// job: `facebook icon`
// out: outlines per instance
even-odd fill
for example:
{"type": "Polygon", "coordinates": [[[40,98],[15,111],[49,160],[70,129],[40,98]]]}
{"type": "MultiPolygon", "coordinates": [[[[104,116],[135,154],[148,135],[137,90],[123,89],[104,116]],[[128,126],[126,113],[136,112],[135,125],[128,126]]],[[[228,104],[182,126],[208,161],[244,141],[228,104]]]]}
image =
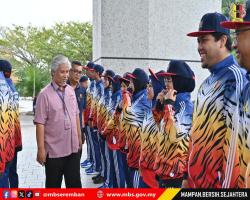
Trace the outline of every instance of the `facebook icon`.
{"type": "Polygon", "coordinates": [[[8,191],[3,191],[2,196],[2,197],[6,199],[9,198],[10,198],[10,192],[8,191]]]}

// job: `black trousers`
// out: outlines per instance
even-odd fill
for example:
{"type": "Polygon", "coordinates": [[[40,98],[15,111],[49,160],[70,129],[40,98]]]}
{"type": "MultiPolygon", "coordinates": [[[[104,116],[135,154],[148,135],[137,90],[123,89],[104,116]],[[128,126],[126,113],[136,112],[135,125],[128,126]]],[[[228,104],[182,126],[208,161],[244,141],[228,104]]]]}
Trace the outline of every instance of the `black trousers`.
{"type": "Polygon", "coordinates": [[[45,186],[47,188],[61,188],[62,180],[63,176],[64,176],[66,188],[80,188],[82,187],[81,183],[80,170],[80,152],[76,153],[72,153],[71,155],[65,157],[55,158],[48,158],[48,156],[47,155],[45,166],[46,183],[45,186]]]}

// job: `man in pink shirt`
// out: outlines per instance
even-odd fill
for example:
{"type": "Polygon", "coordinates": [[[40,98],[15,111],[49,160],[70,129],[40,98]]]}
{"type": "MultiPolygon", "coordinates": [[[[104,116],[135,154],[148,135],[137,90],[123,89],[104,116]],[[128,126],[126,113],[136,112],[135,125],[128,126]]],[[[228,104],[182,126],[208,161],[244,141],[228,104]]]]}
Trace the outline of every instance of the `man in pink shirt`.
{"type": "Polygon", "coordinates": [[[46,188],[60,188],[61,186],[63,175],[65,180],[65,184],[67,188],[81,188],[80,169],[80,157],[79,150],[82,146],[80,128],[79,111],[75,94],[73,88],[66,84],[68,77],[71,65],[68,58],[58,54],[52,61],[51,68],[52,82],[42,89],[37,99],[35,117],[34,121],[36,125],[36,132],[38,152],[37,153],[37,161],[43,166],[45,166],[46,184],[45,183],[46,188]]]}

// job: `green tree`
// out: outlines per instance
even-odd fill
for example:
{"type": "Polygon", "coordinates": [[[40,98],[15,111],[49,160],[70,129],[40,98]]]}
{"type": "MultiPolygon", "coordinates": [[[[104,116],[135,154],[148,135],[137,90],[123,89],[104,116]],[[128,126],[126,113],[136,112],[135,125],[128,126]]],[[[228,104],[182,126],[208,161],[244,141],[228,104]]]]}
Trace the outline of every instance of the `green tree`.
{"type": "Polygon", "coordinates": [[[16,74],[18,77],[22,77],[22,81],[18,81],[17,88],[18,86],[18,92],[19,90],[20,94],[27,94],[23,96],[32,96],[30,95],[33,90],[34,85],[34,81],[35,79],[36,92],[39,92],[50,80],[50,76],[48,76],[47,70],[38,68],[30,65],[26,65],[23,69],[16,72],[16,74]]]}
{"type": "Polygon", "coordinates": [[[50,64],[52,59],[55,55],[62,54],[66,56],[71,60],[78,60],[84,63],[92,59],[92,25],[88,23],[69,22],[64,24],[56,24],[51,28],[27,26],[27,27],[18,26],[14,25],[13,27],[0,29],[0,52],[1,56],[11,61],[11,62],[14,67],[14,74],[17,78],[17,88],[22,96],[35,96],[40,90],[43,87],[50,81],[50,64]]]}

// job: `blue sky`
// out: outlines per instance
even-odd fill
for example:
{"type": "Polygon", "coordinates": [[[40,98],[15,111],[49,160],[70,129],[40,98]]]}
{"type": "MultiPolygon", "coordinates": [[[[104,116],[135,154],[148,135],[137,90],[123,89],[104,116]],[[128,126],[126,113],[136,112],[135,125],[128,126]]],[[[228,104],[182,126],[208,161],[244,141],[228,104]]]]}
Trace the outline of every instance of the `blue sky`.
{"type": "Polygon", "coordinates": [[[37,26],[50,26],[57,22],[77,21],[86,22],[92,22],[92,0],[0,0],[1,11],[0,12],[0,26],[10,26],[13,24],[25,26],[29,25],[29,24],[37,26]]]}

